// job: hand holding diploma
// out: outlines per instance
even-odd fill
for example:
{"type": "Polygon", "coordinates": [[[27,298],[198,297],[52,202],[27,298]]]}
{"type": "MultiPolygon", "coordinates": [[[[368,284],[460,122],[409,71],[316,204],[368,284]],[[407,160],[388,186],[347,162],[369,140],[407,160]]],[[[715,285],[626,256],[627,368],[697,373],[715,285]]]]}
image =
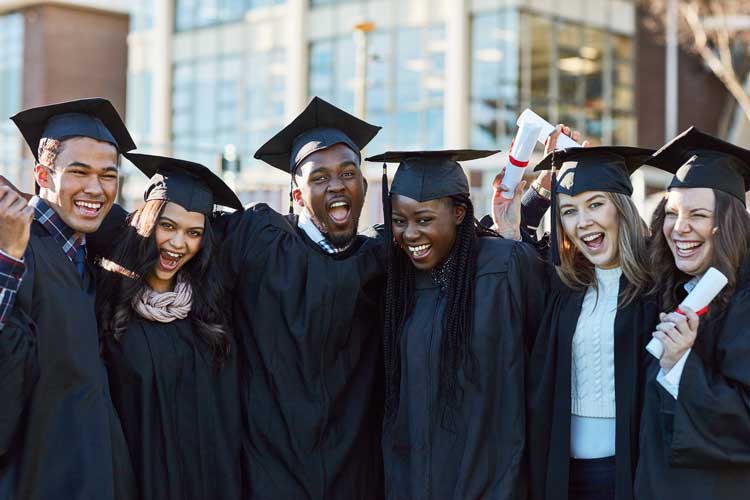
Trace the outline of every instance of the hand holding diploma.
{"type": "Polygon", "coordinates": [[[508,200],[513,198],[517,187],[523,178],[525,172],[541,129],[541,125],[537,123],[525,122],[519,122],[519,128],[511,146],[508,158],[508,164],[506,167],[503,182],[507,190],[502,192],[502,196],[508,200]]]}
{"type": "Polygon", "coordinates": [[[706,312],[709,304],[727,284],[727,278],[721,272],[714,268],[709,268],[692,291],[688,295],[675,312],[660,315],[660,323],[653,334],[653,338],[646,347],[649,353],[661,361],[662,368],[668,371],[694,343],[699,323],[699,316],[706,312]]]}

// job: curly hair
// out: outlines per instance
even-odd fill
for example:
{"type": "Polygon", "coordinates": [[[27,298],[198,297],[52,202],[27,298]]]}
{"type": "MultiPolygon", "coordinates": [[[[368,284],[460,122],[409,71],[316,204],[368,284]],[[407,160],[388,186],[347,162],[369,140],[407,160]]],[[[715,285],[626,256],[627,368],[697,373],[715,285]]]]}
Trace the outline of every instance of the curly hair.
{"type": "MultiPolygon", "coordinates": [[[[459,380],[459,374],[462,370],[465,377],[471,384],[478,386],[478,363],[472,351],[471,343],[476,271],[477,239],[482,236],[500,236],[475,221],[473,205],[467,195],[449,197],[447,202],[465,207],[466,213],[463,221],[457,228],[456,240],[448,258],[454,262],[447,275],[447,302],[443,323],[445,332],[440,344],[439,379],[439,398],[448,410],[456,410],[463,399],[463,389],[459,380]]],[[[392,424],[398,407],[400,379],[400,345],[405,321],[412,312],[414,297],[415,268],[395,241],[391,241],[390,246],[385,293],[384,353],[386,373],[386,424],[392,424]]]]}
{"type": "MultiPolygon", "coordinates": [[[[720,270],[728,279],[728,284],[712,303],[717,306],[711,308],[709,315],[714,315],[721,312],[727,307],[732,296],[739,285],[740,271],[748,255],[748,248],[750,244],[750,216],[741,201],[722,191],[713,190],[715,197],[714,219],[716,229],[710,266],[720,270]]],[[[667,311],[677,307],[680,301],[679,297],[684,284],[693,277],[677,269],[673,255],[663,231],[666,214],[667,193],[655,210],[651,225],[653,235],[649,249],[651,268],[655,276],[660,276],[659,282],[654,284],[652,291],[659,294],[662,308],[667,311]]]]}
{"type": "MultiPolygon", "coordinates": [[[[114,262],[119,272],[102,271],[97,296],[97,311],[102,336],[112,335],[118,341],[124,335],[133,316],[132,300],[147,287],[146,277],[155,267],[160,257],[155,238],[155,227],[167,202],[163,200],[151,200],[129,216],[127,230],[114,245],[115,253],[110,260],[114,262]]],[[[209,217],[206,217],[200,251],[179,271],[193,287],[193,300],[189,317],[194,326],[196,334],[212,354],[216,363],[221,366],[229,358],[231,345],[228,323],[226,316],[226,297],[220,272],[215,264],[214,251],[216,244],[209,217]]]]}

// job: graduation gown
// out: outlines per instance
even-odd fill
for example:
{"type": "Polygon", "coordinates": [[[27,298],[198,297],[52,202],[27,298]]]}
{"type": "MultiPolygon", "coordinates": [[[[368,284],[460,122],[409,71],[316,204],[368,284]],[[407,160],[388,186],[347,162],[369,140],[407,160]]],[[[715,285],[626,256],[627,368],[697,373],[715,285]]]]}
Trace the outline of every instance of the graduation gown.
{"type": "Polygon", "coordinates": [[[241,455],[242,435],[236,350],[232,346],[230,359],[220,368],[216,366],[211,355],[198,338],[189,317],[168,323],[155,322],[134,316],[120,340],[110,336],[103,339],[103,354],[109,374],[112,398],[120,417],[130,453],[141,500],[202,500],[215,499],[235,500],[241,498],[241,455]]]}
{"type": "Polygon", "coordinates": [[[445,421],[439,404],[440,344],[445,333],[444,322],[447,296],[433,280],[430,272],[416,272],[414,309],[405,320],[400,346],[401,370],[399,403],[394,423],[385,429],[383,440],[387,499],[503,499],[514,500],[522,498],[525,485],[522,468],[524,444],[525,406],[524,374],[525,366],[525,338],[537,329],[547,293],[543,265],[534,250],[525,244],[496,238],[480,238],[478,243],[477,272],[472,337],[472,350],[478,362],[479,382],[477,388],[460,376],[465,397],[451,418],[445,421]]]}
{"type": "Polygon", "coordinates": [[[646,395],[641,434],[640,453],[636,483],[636,497],[643,500],[673,498],[683,500],[699,499],[734,500],[747,499],[750,495],[750,288],[746,263],[738,286],[726,310],[714,317],[702,318],[695,342],[684,366],[677,401],[655,380],[660,366],[656,359],[651,360],[647,376],[646,395]]]}
{"type": "Polygon", "coordinates": [[[58,243],[36,220],[32,224],[30,241],[25,256],[27,269],[9,320],[0,333],[0,482],[0,499],[131,499],[136,497],[126,443],[110,397],[106,370],[101,359],[94,306],[93,280],[89,273],[83,280],[58,243]]]}
{"type": "Polygon", "coordinates": [[[382,497],[382,459],[380,444],[383,399],[382,332],[379,300],[384,274],[382,243],[370,237],[358,236],[347,251],[333,255],[327,254],[298,227],[296,215],[283,216],[261,203],[229,217],[230,223],[224,230],[227,239],[222,247],[232,286],[234,326],[242,356],[243,397],[249,441],[246,457],[252,498],[258,500],[299,499],[372,499],[382,497]]]}
{"type": "MultiPolygon", "coordinates": [[[[550,297],[542,322],[542,328],[536,338],[528,368],[528,457],[530,476],[529,486],[531,500],[568,500],[570,448],[572,343],[586,290],[573,290],[561,283],[554,270],[550,269],[553,276],[550,297]]],[[[655,300],[642,296],[616,311],[614,326],[616,429],[615,484],[616,500],[629,500],[633,498],[633,485],[638,455],[639,424],[643,397],[642,387],[647,354],[645,347],[658,320],[658,308],[655,300]]],[[[627,279],[624,274],[620,277],[619,294],[628,285],[627,279]]]]}

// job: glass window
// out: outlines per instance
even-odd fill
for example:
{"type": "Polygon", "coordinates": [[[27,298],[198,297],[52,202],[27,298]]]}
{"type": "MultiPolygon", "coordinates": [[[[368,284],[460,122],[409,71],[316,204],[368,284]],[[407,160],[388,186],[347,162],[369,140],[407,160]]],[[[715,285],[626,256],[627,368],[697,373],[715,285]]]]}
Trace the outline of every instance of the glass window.
{"type": "Polygon", "coordinates": [[[553,123],[562,122],[580,130],[592,143],[633,144],[635,122],[633,106],[634,82],[633,38],[597,29],[509,9],[478,14],[473,18],[472,27],[471,111],[472,127],[471,142],[473,147],[490,148],[509,144],[516,129],[515,119],[523,108],[530,107],[553,123]]]}
{"type": "Polygon", "coordinates": [[[283,4],[287,0],[175,0],[175,31],[181,31],[199,28],[217,24],[242,20],[247,11],[255,8],[283,4]]]}
{"type": "MultiPolygon", "coordinates": [[[[419,27],[401,27],[391,30],[376,30],[368,35],[366,94],[368,121],[384,127],[369,147],[370,152],[390,148],[421,148],[431,144],[438,148],[443,144],[443,108],[445,29],[442,25],[419,27]]],[[[342,36],[316,41],[310,44],[309,93],[326,99],[351,112],[354,108],[356,52],[353,33],[342,36]]]]}
{"type": "MultiPolygon", "coordinates": [[[[7,117],[20,111],[22,104],[22,93],[24,18],[22,14],[15,13],[0,16],[0,116],[7,117]]],[[[20,176],[29,167],[21,162],[22,143],[16,128],[10,120],[0,120],[0,170],[13,182],[22,187],[27,184],[20,176]]]]}

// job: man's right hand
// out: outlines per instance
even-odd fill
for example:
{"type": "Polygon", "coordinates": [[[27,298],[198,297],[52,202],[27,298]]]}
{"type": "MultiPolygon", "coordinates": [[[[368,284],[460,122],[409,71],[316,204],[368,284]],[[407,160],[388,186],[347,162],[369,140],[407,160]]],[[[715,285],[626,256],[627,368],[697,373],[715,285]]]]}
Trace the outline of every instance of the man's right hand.
{"type": "Polygon", "coordinates": [[[30,236],[30,229],[34,214],[34,208],[28,204],[24,198],[8,186],[2,185],[0,188],[0,250],[13,257],[20,260],[23,256],[27,246],[30,236]]]}

